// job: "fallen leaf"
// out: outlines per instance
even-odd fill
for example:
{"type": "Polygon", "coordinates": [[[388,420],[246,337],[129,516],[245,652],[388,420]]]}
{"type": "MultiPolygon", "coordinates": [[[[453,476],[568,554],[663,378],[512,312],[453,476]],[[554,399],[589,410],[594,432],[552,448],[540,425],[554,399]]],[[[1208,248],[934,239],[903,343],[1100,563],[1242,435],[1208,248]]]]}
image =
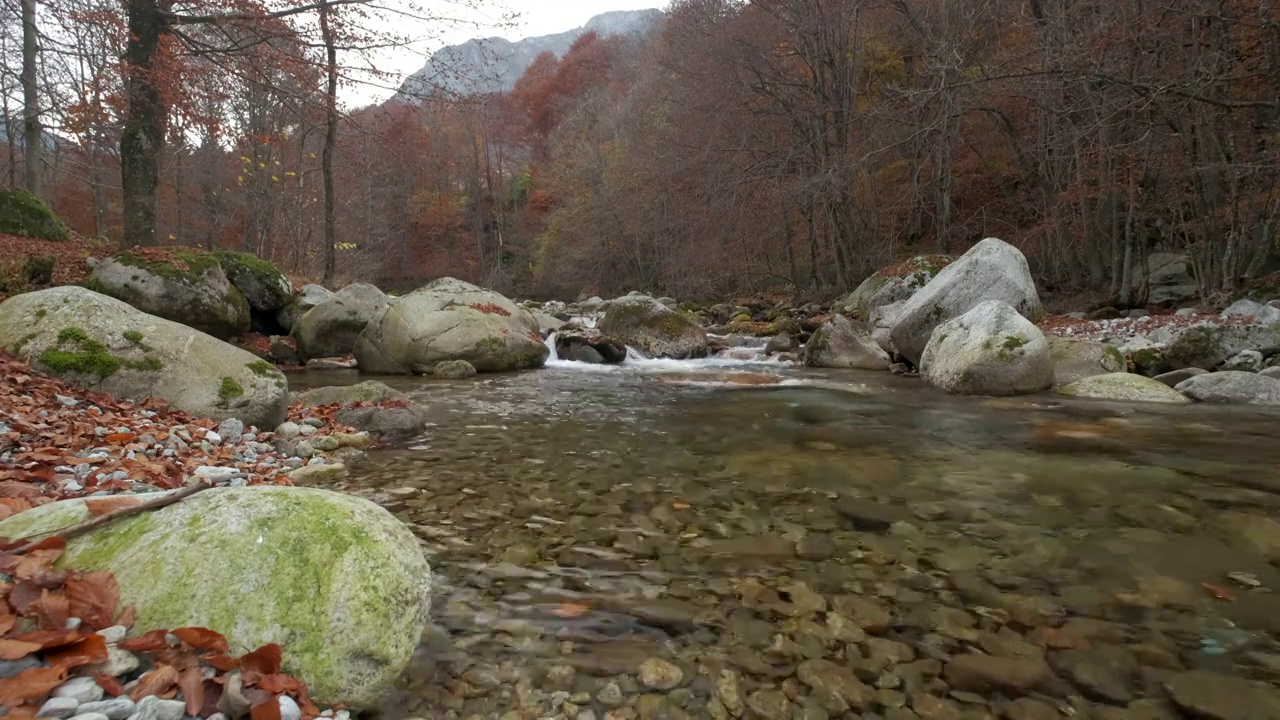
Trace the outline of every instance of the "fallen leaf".
{"type": "Polygon", "coordinates": [[[85,499],[85,505],[91,517],[97,517],[126,508],[136,507],[144,501],[136,496],[122,495],[105,497],[85,499]]]}
{"type": "Polygon", "coordinates": [[[22,634],[13,639],[40,644],[42,649],[49,650],[78,642],[84,636],[78,630],[41,630],[22,634]]]}
{"type": "Polygon", "coordinates": [[[67,623],[70,617],[69,604],[66,595],[59,591],[52,591],[44,589],[40,599],[29,605],[29,616],[34,617],[42,629],[51,630],[56,630],[67,627],[67,623]]]}
{"type": "Polygon", "coordinates": [[[157,629],[140,636],[121,641],[118,646],[122,649],[134,652],[153,652],[167,648],[168,644],[166,638],[167,630],[157,629]]]}
{"type": "Polygon", "coordinates": [[[199,627],[176,628],[170,632],[192,648],[220,654],[229,653],[229,644],[223,635],[207,628],[199,627]]]}
{"type": "Polygon", "coordinates": [[[197,665],[183,670],[179,677],[178,683],[186,703],[186,714],[190,716],[199,716],[205,705],[204,692],[204,682],[201,670],[197,665]]]}
{"type": "Polygon", "coordinates": [[[108,661],[108,652],[105,638],[95,633],[84,636],[81,640],[73,644],[62,646],[51,652],[45,651],[44,656],[45,661],[56,667],[62,667],[68,670],[85,665],[101,663],[108,661]]]}
{"type": "Polygon", "coordinates": [[[135,622],[137,610],[135,605],[131,604],[123,608],[115,620],[115,624],[120,625],[126,628],[131,628],[135,622]]]}
{"type": "Polygon", "coordinates": [[[302,687],[302,683],[298,680],[288,675],[279,673],[263,676],[257,680],[254,686],[265,691],[277,694],[293,694],[298,692],[302,687]]]}
{"type": "Polygon", "coordinates": [[[0,497],[7,498],[24,498],[39,497],[44,495],[43,491],[37,487],[28,483],[11,480],[0,481],[0,497]]]}
{"type": "Polygon", "coordinates": [[[112,676],[101,673],[95,673],[93,676],[97,684],[109,695],[113,697],[119,697],[125,693],[125,688],[118,679],[112,676]]]}
{"type": "Polygon", "coordinates": [[[129,697],[136,702],[142,698],[152,695],[160,696],[173,688],[179,680],[179,672],[170,665],[157,665],[154,669],[141,677],[138,683],[130,693],[129,697]]]}
{"type": "Polygon", "coordinates": [[[69,578],[66,583],[65,592],[68,600],[70,613],[95,630],[102,630],[115,624],[114,618],[119,599],[118,583],[110,572],[96,572],[69,578]]]}
{"type": "Polygon", "coordinates": [[[251,708],[251,720],[281,720],[281,713],[278,699],[273,695],[270,699],[256,705],[251,708]]]}
{"type": "Polygon", "coordinates": [[[9,639],[0,639],[0,660],[17,660],[25,657],[41,649],[41,644],[9,639]]]}
{"type": "Polygon", "coordinates": [[[136,433],[130,432],[119,432],[117,433],[109,433],[102,438],[107,442],[116,443],[125,443],[132,442],[137,437],[136,433]]]}
{"type": "Polygon", "coordinates": [[[239,663],[235,658],[225,654],[212,654],[205,655],[200,658],[204,663],[222,672],[229,672],[239,668],[239,663]]]}
{"type": "Polygon", "coordinates": [[[263,646],[252,652],[240,657],[240,668],[244,674],[255,673],[264,676],[281,672],[282,650],[280,645],[273,643],[263,646]]]}
{"type": "Polygon", "coordinates": [[[61,668],[53,667],[47,668],[42,667],[25,670],[13,677],[0,680],[0,706],[13,706],[32,700],[40,699],[64,681],[66,672],[61,668]]]}
{"type": "Polygon", "coordinates": [[[571,619],[581,617],[591,611],[590,606],[572,603],[562,603],[557,605],[550,611],[552,615],[562,618],[571,619]]]}
{"type": "Polygon", "coordinates": [[[1209,595],[1219,600],[1230,602],[1234,602],[1236,598],[1232,592],[1220,586],[1209,583],[1203,583],[1202,585],[1209,595]]]}
{"type": "Polygon", "coordinates": [[[689,510],[692,506],[688,503],[683,501],[677,500],[671,503],[672,509],[677,510],[689,510]]]}

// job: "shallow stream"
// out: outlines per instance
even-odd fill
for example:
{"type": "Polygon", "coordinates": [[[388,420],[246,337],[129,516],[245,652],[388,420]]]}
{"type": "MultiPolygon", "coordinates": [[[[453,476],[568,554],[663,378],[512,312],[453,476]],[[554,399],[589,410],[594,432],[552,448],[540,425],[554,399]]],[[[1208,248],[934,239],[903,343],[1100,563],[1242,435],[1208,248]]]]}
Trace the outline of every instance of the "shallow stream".
{"type": "MultiPolygon", "coordinates": [[[[1272,682],[1280,677],[1280,572],[1269,560],[1280,561],[1280,414],[1244,408],[1124,406],[1054,398],[984,399],[946,397],[915,380],[880,373],[818,372],[773,364],[643,361],[609,369],[558,362],[540,371],[455,382],[381,377],[431,410],[428,433],[406,446],[375,451],[340,487],[382,501],[424,541],[434,572],[433,622],[417,661],[383,712],[389,718],[793,718],[880,717],[895,720],[1003,717],[1034,720],[1063,716],[1156,718],[1177,716],[1161,688],[1176,673],[1199,668],[1272,682]],[[951,658],[971,652],[1053,668],[1052,678],[1028,688],[1002,685],[985,692],[946,670],[951,658]]],[[[368,378],[313,372],[293,385],[341,384],[368,378]]]]}

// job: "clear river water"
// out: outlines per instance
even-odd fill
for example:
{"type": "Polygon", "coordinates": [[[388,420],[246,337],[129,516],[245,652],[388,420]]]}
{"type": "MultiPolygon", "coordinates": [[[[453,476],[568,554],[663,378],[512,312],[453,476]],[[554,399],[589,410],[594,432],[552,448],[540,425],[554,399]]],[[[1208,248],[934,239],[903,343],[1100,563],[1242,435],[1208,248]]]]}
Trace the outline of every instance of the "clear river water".
{"type": "MultiPolygon", "coordinates": [[[[1168,689],[1200,670],[1270,683],[1280,679],[1280,522],[1280,414],[1250,408],[1129,406],[1040,396],[1012,399],[955,398],[887,372],[816,371],[773,363],[637,361],[610,368],[555,362],[539,371],[450,382],[418,378],[380,378],[430,409],[426,436],[374,452],[337,487],[382,502],[420,537],[434,570],[433,623],[404,682],[383,708],[384,717],[618,720],[625,718],[885,718],[889,720],[1049,720],[1056,717],[1173,718],[1192,701],[1168,689]],[[977,654],[1006,664],[953,669],[957,657],[977,654]]],[[[294,386],[353,383],[368,376],[313,373],[293,377],[294,386]]],[[[1212,707],[1200,717],[1227,717],[1212,707]]]]}

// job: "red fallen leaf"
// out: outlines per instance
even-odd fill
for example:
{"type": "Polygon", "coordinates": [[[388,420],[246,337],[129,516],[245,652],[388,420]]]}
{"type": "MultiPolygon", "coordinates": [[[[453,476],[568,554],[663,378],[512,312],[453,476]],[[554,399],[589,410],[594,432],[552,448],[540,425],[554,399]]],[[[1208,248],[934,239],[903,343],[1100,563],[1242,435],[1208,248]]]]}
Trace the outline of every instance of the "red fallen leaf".
{"type": "MultiPolygon", "coordinates": [[[[20,561],[13,572],[14,577],[21,580],[29,580],[40,574],[51,571],[53,563],[61,556],[65,548],[65,541],[62,541],[62,547],[37,547],[23,554],[20,561]]],[[[60,540],[62,538],[50,538],[60,540]]]]}
{"type": "Polygon", "coordinates": [[[132,700],[137,701],[144,697],[155,695],[159,696],[168,692],[177,684],[179,677],[179,672],[170,665],[157,665],[154,669],[141,677],[137,684],[129,695],[132,700]]]}
{"type": "Polygon", "coordinates": [[[272,696],[270,699],[259,704],[255,705],[251,708],[251,720],[281,720],[281,714],[278,697],[272,696]]]}
{"type": "Polygon", "coordinates": [[[1236,598],[1234,594],[1225,588],[1209,583],[1203,583],[1202,585],[1209,595],[1219,600],[1230,602],[1234,602],[1236,598]]]}
{"type": "Polygon", "coordinates": [[[204,695],[204,682],[201,671],[197,665],[182,671],[177,682],[185,698],[187,716],[199,716],[205,704],[204,695]]]}
{"type": "Polygon", "coordinates": [[[166,637],[167,631],[162,629],[157,629],[140,636],[121,641],[118,646],[122,649],[134,652],[153,652],[168,648],[166,637]]]}
{"type": "Polygon", "coordinates": [[[9,639],[0,639],[0,660],[17,660],[25,657],[41,649],[41,644],[9,639]]]}
{"type": "Polygon", "coordinates": [[[79,631],[71,630],[41,630],[22,634],[12,639],[39,644],[43,650],[49,650],[78,642],[83,635],[79,631]]]}
{"type": "Polygon", "coordinates": [[[36,619],[42,629],[55,630],[66,628],[70,615],[68,601],[64,593],[42,590],[42,597],[29,605],[30,615],[36,619]]]}
{"type": "Polygon", "coordinates": [[[192,648],[220,654],[229,653],[229,644],[223,635],[207,628],[199,627],[176,628],[170,632],[192,648]]]}
{"type": "Polygon", "coordinates": [[[96,634],[88,634],[76,643],[63,646],[52,652],[45,652],[44,659],[50,664],[56,667],[60,666],[69,670],[80,666],[106,662],[108,658],[108,652],[105,638],[96,634]]]}
{"type": "Polygon", "coordinates": [[[125,693],[125,689],[118,679],[112,676],[101,673],[95,673],[93,676],[97,684],[109,695],[113,697],[119,697],[125,693]]]}
{"type": "Polygon", "coordinates": [[[95,572],[69,578],[66,583],[65,591],[72,616],[81,618],[82,622],[96,630],[106,629],[114,624],[114,618],[119,599],[118,583],[110,572],[95,572]]]}
{"type": "Polygon", "coordinates": [[[293,694],[298,692],[302,687],[302,683],[298,680],[288,675],[279,673],[269,675],[265,675],[258,679],[254,686],[265,691],[277,694],[293,694]]]}
{"type": "Polygon", "coordinates": [[[273,643],[263,646],[252,652],[240,657],[240,666],[243,674],[255,673],[261,676],[269,675],[281,672],[282,650],[280,645],[273,643]]]}
{"type": "Polygon", "coordinates": [[[188,668],[199,666],[199,661],[193,650],[186,646],[181,644],[176,648],[167,648],[153,652],[156,663],[169,665],[173,667],[180,673],[188,668]]]}
{"type": "Polygon", "coordinates": [[[196,716],[207,718],[218,712],[217,708],[223,693],[223,687],[219,678],[205,681],[203,685],[204,701],[204,706],[196,716]]]}
{"type": "Polygon", "coordinates": [[[116,618],[115,624],[120,625],[126,628],[131,628],[135,622],[137,610],[135,605],[130,604],[123,609],[116,618]]]}
{"type": "Polygon", "coordinates": [[[551,614],[561,618],[572,619],[581,617],[591,611],[590,606],[573,603],[561,603],[550,610],[551,614]]]}
{"type": "Polygon", "coordinates": [[[200,657],[201,661],[222,672],[230,672],[239,668],[239,663],[235,658],[225,654],[208,654],[200,657]]]}
{"type": "Polygon", "coordinates": [[[137,437],[136,433],[130,432],[121,432],[117,433],[109,433],[102,438],[107,442],[116,443],[125,443],[132,442],[137,437]]]}
{"type": "Polygon", "coordinates": [[[43,496],[44,492],[39,488],[28,483],[7,479],[0,482],[0,498],[30,498],[43,496]]]}
{"type": "Polygon", "coordinates": [[[11,678],[0,679],[0,705],[11,706],[42,698],[64,681],[66,673],[62,668],[53,667],[47,668],[40,667],[26,670],[11,678]]]}
{"type": "Polygon", "coordinates": [[[16,618],[12,615],[7,613],[7,608],[2,608],[0,612],[4,612],[5,614],[0,615],[0,635],[4,635],[10,632],[16,623],[16,618]]]}
{"type": "Polygon", "coordinates": [[[98,517],[125,508],[136,507],[144,501],[136,496],[123,495],[97,498],[89,498],[85,499],[85,505],[91,517],[98,517]]]}
{"type": "Polygon", "coordinates": [[[26,703],[17,707],[8,709],[4,716],[5,720],[36,720],[38,711],[42,703],[26,703]]]}

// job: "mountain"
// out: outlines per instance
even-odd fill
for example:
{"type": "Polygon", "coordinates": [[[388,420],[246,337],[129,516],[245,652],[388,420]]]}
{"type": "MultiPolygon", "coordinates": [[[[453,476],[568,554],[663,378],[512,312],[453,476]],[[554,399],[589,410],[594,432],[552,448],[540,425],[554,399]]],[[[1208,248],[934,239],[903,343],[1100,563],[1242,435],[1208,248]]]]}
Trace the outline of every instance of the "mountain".
{"type": "Polygon", "coordinates": [[[476,39],[442,49],[434,54],[423,68],[405,79],[396,98],[410,102],[435,90],[462,95],[510,91],[539,54],[550,51],[562,58],[580,36],[593,31],[604,37],[615,35],[643,36],[655,29],[665,15],[660,9],[608,12],[593,17],[583,26],[566,32],[524,39],[514,42],[501,38],[476,39]]]}

